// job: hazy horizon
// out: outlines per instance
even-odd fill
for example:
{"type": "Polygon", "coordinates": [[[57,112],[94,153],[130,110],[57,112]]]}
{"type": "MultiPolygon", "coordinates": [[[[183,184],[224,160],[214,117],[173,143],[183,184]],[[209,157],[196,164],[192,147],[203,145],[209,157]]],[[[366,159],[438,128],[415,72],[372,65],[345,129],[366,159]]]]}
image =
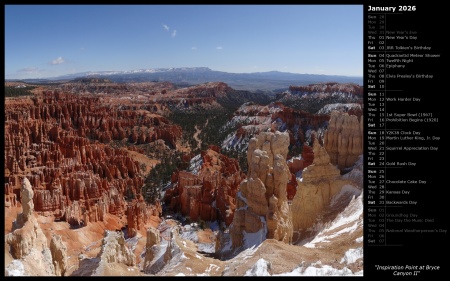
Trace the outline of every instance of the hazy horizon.
{"type": "Polygon", "coordinates": [[[127,71],[145,69],[205,67],[212,70],[233,73],[249,73],[274,71],[304,74],[315,74],[363,77],[363,5],[357,5],[5,5],[5,79],[36,79],[51,78],[75,73],[109,71],[127,71]]]}

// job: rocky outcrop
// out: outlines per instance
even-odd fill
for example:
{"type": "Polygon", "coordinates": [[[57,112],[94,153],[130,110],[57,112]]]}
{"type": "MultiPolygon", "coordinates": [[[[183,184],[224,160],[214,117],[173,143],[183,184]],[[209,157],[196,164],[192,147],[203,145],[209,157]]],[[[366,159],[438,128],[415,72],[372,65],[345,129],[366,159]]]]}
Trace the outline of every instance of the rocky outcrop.
{"type": "Polygon", "coordinates": [[[352,83],[344,83],[328,82],[326,83],[322,83],[312,84],[304,86],[295,86],[293,85],[289,86],[289,91],[294,94],[302,94],[307,93],[305,94],[320,93],[350,93],[354,95],[362,97],[364,92],[364,88],[358,84],[352,83]]]}
{"type": "Polygon", "coordinates": [[[54,216],[56,220],[65,220],[74,226],[86,225],[90,222],[102,221],[106,213],[122,216],[127,214],[127,202],[125,196],[131,195],[135,198],[140,192],[144,182],[139,163],[133,160],[127,150],[112,147],[108,144],[100,143],[112,140],[126,140],[140,144],[160,140],[174,147],[181,134],[181,127],[171,124],[165,117],[143,110],[123,109],[121,104],[107,103],[100,96],[62,93],[57,91],[45,91],[26,102],[20,103],[12,99],[5,102],[5,206],[14,206],[21,200],[20,189],[22,180],[27,177],[32,185],[34,194],[33,199],[34,209],[37,214],[47,216],[54,216]]]}
{"type": "Polygon", "coordinates": [[[237,149],[242,151],[247,148],[248,142],[251,138],[257,135],[261,132],[272,131],[286,131],[289,135],[289,145],[299,147],[310,142],[309,135],[309,131],[314,130],[318,130],[325,127],[330,117],[326,114],[313,114],[305,111],[292,109],[278,102],[274,102],[265,106],[249,103],[243,104],[234,114],[233,118],[224,126],[227,128],[236,125],[237,129],[233,136],[227,138],[222,145],[222,147],[237,149]]]}
{"type": "Polygon", "coordinates": [[[21,191],[22,207],[23,211],[17,215],[16,219],[13,223],[13,232],[6,236],[6,241],[10,248],[10,252],[15,259],[19,259],[31,253],[31,250],[35,248],[41,250],[47,247],[47,240],[40,227],[34,215],[34,205],[32,200],[34,193],[30,184],[27,178],[25,178],[22,183],[21,191]]]}
{"type": "Polygon", "coordinates": [[[257,137],[250,140],[247,156],[249,168],[247,178],[240,184],[240,188],[236,197],[236,209],[230,232],[233,248],[237,248],[243,245],[245,237],[243,233],[255,233],[262,230],[266,235],[263,239],[269,238],[290,243],[292,239],[292,227],[291,214],[287,200],[286,187],[290,177],[290,173],[286,163],[289,141],[289,134],[277,132],[273,133],[267,132],[260,133],[257,137]]]}
{"type": "Polygon", "coordinates": [[[312,147],[309,146],[305,144],[302,150],[301,157],[294,157],[288,160],[287,164],[291,173],[295,175],[297,172],[301,171],[305,168],[312,164],[314,159],[314,153],[312,147]]]}
{"type": "Polygon", "coordinates": [[[313,145],[314,157],[313,163],[304,169],[302,173],[302,180],[298,182],[298,187],[291,206],[292,210],[295,210],[292,215],[293,228],[295,233],[294,240],[297,241],[306,230],[314,224],[324,209],[329,203],[332,197],[338,193],[344,184],[350,184],[350,181],[342,179],[340,175],[340,170],[330,162],[330,158],[324,147],[320,145],[316,140],[313,145]]]}
{"type": "Polygon", "coordinates": [[[104,239],[103,237],[101,251],[98,256],[100,259],[100,263],[122,263],[128,266],[133,266],[136,264],[134,252],[126,245],[124,236],[123,232],[105,230],[104,239]]]}
{"type": "Polygon", "coordinates": [[[49,249],[46,236],[43,233],[35,216],[33,200],[34,193],[30,183],[27,178],[24,178],[21,189],[22,208],[23,212],[18,214],[16,220],[13,224],[13,232],[6,235],[5,240],[11,254],[14,259],[21,259],[25,261],[34,260],[34,266],[41,268],[40,272],[46,275],[51,275],[64,276],[67,269],[67,250],[60,237],[54,234],[51,240],[49,249]]]}
{"type": "Polygon", "coordinates": [[[147,235],[145,251],[145,255],[143,269],[144,267],[144,272],[149,272],[152,262],[155,257],[155,253],[158,250],[153,247],[156,246],[160,245],[160,235],[159,230],[156,229],[152,227],[151,227],[147,229],[147,235]]]}
{"type": "Polygon", "coordinates": [[[337,111],[333,111],[332,110],[328,128],[324,135],[324,145],[326,150],[330,156],[331,162],[336,165],[341,169],[347,168],[353,166],[356,161],[363,152],[363,115],[359,119],[356,115],[351,115],[337,111]]]}
{"type": "Polygon", "coordinates": [[[175,212],[180,211],[184,216],[189,216],[192,221],[200,219],[206,221],[211,221],[218,220],[223,222],[227,225],[231,224],[235,207],[235,198],[238,187],[244,175],[241,171],[237,160],[226,156],[218,152],[219,148],[215,145],[200,154],[202,164],[199,168],[198,172],[191,171],[177,171],[173,177],[173,188],[166,191],[164,200],[171,208],[175,212]]]}
{"type": "Polygon", "coordinates": [[[127,227],[128,225],[127,234],[128,238],[134,237],[137,233],[140,230],[150,221],[151,217],[158,217],[162,212],[161,205],[159,201],[156,202],[155,205],[148,206],[144,199],[143,195],[137,195],[137,198],[132,200],[133,201],[128,202],[127,211],[127,227]]]}
{"type": "Polygon", "coordinates": [[[329,116],[325,114],[312,114],[308,112],[300,110],[295,110],[291,108],[282,106],[280,103],[278,106],[284,110],[275,112],[272,115],[272,121],[278,123],[277,130],[283,127],[286,127],[290,133],[290,144],[292,145],[296,144],[303,145],[307,141],[306,134],[308,130],[320,128],[324,126],[325,122],[329,120],[329,116]]]}
{"type": "Polygon", "coordinates": [[[50,243],[50,250],[55,270],[55,275],[58,276],[64,276],[68,268],[67,253],[67,248],[62,241],[61,236],[53,234],[50,243]]]}

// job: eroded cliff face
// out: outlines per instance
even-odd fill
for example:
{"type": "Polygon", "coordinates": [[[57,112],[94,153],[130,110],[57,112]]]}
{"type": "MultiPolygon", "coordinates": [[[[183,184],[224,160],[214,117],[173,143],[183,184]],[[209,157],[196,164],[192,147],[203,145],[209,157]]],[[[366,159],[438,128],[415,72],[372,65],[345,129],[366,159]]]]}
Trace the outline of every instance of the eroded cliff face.
{"type": "Polygon", "coordinates": [[[67,249],[66,245],[62,242],[61,236],[53,234],[50,243],[50,250],[53,262],[55,274],[57,276],[65,276],[65,274],[68,268],[67,255],[67,249]]]}
{"type": "Polygon", "coordinates": [[[145,252],[145,256],[144,260],[143,269],[145,273],[151,272],[151,268],[152,262],[158,250],[158,246],[160,245],[160,233],[158,229],[151,227],[147,229],[147,234],[145,252]]]}
{"type": "Polygon", "coordinates": [[[262,132],[270,130],[273,132],[277,131],[287,131],[289,135],[289,144],[298,146],[303,145],[310,141],[309,130],[317,130],[325,126],[330,117],[328,114],[314,114],[300,110],[295,110],[284,105],[279,102],[275,102],[264,106],[255,104],[248,103],[244,104],[235,112],[233,117],[224,127],[237,126],[237,131],[223,142],[222,147],[233,147],[240,150],[247,148],[248,142],[251,138],[262,132]]]}
{"type": "Polygon", "coordinates": [[[173,211],[180,211],[182,215],[189,216],[192,221],[200,219],[206,221],[211,221],[218,220],[224,222],[227,226],[232,223],[234,211],[236,205],[235,198],[238,187],[244,175],[241,171],[237,160],[226,156],[220,153],[218,147],[214,146],[210,146],[208,150],[201,152],[201,166],[197,172],[181,171],[177,171],[173,176],[172,180],[174,187],[166,191],[164,199],[173,211]]]}
{"type": "Polygon", "coordinates": [[[151,142],[159,139],[174,147],[178,138],[181,134],[181,127],[170,124],[164,117],[142,110],[120,110],[120,104],[104,104],[101,98],[91,95],[77,95],[47,91],[20,103],[16,102],[5,102],[5,206],[16,206],[21,199],[19,190],[21,181],[27,176],[32,186],[34,209],[37,214],[47,216],[54,216],[56,220],[64,220],[75,226],[86,225],[90,222],[102,221],[106,212],[120,217],[137,213],[127,211],[129,198],[124,197],[130,194],[136,197],[144,183],[139,163],[133,159],[126,149],[113,148],[105,142],[126,139],[137,144],[151,142]]]}
{"type": "Polygon", "coordinates": [[[351,115],[338,111],[332,111],[331,114],[329,124],[327,130],[324,135],[324,146],[330,157],[330,161],[341,169],[347,168],[353,166],[363,152],[363,115],[359,118],[355,115],[351,115]]]}
{"type": "Polygon", "coordinates": [[[241,247],[245,241],[245,233],[255,233],[261,231],[264,235],[263,239],[275,239],[289,244],[292,240],[293,229],[291,220],[292,216],[290,211],[287,198],[286,187],[291,175],[286,163],[286,156],[288,151],[289,137],[288,133],[282,133],[278,132],[273,133],[267,132],[260,133],[257,137],[250,140],[247,157],[249,166],[247,178],[240,184],[240,188],[236,197],[236,210],[230,232],[233,248],[241,247]]]}
{"type": "Polygon", "coordinates": [[[302,179],[298,181],[298,188],[291,205],[292,213],[292,218],[294,233],[294,241],[298,241],[307,230],[312,227],[324,210],[329,204],[331,199],[338,193],[345,184],[351,184],[351,181],[343,179],[340,175],[340,171],[335,165],[330,162],[330,157],[324,147],[320,145],[316,140],[313,145],[314,158],[313,163],[304,169],[302,173],[302,179]]]}
{"type": "Polygon", "coordinates": [[[63,276],[67,269],[67,260],[66,247],[62,242],[60,236],[55,235],[53,236],[49,247],[47,239],[40,227],[35,215],[33,200],[34,193],[30,183],[27,178],[24,178],[20,191],[22,208],[23,212],[18,214],[16,219],[13,223],[13,232],[5,235],[5,241],[13,258],[22,260],[25,265],[25,272],[30,271],[35,271],[29,267],[39,268],[39,272],[45,275],[52,275],[63,276]]]}
{"type": "Polygon", "coordinates": [[[134,254],[131,249],[127,246],[125,242],[124,233],[120,231],[110,231],[106,230],[104,238],[103,238],[101,251],[98,256],[101,263],[122,263],[128,266],[134,266],[136,263],[136,258],[134,254]]]}

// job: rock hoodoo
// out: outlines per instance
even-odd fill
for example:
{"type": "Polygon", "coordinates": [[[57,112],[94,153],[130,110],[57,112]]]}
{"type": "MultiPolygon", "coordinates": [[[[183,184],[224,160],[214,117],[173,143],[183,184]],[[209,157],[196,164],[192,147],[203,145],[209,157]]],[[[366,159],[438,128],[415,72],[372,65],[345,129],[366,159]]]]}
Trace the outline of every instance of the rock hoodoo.
{"type": "Polygon", "coordinates": [[[351,115],[338,111],[332,111],[331,114],[328,128],[324,135],[324,146],[330,157],[331,163],[337,165],[339,169],[347,168],[353,166],[363,152],[363,115],[359,118],[355,115],[351,115]]]}
{"type": "MultiPolygon", "coordinates": [[[[298,182],[298,187],[291,206],[292,210],[295,210],[292,215],[292,219],[294,232],[304,232],[316,222],[317,218],[328,204],[333,196],[337,194],[344,185],[351,182],[341,178],[339,169],[334,165],[330,163],[330,157],[324,147],[321,146],[316,139],[313,144],[314,158],[313,163],[304,169],[302,175],[302,180],[298,182]]],[[[300,237],[294,237],[296,241],[300,237]]]]}
{"type": "Polygon", "coordinates": [[[156,246],[160,245],[160,239],[161,241],[159,230],[155,228],[151,227],[147,229],[147,235],[145,251],[145,255],[143,269],[144,267],[144,272],[149,272],[151,269],[152,262],[155,256],[155,252],[158,250],[153,248],[156,246]]]}
{"type": "Polygon", "coordinates": [[[32,187],[28,179],[25,177],[22,183],[20,194],[21,194],[21,201],[23,212],[18,214],[16,219],[13,223],[13,232],[6,235],[5,240],[9,247],[11,255],[15,259],[23,259],[28,264],[31,259],[34,267],[38,267],[42,274],[51,275],[64,276],[67,269],[67,251],[66,247],[62,242],[61,237],[57,235],[53,235],[49,248],[46,236],[42,231],[36,218],[34,212],[33,198],[34,194],[32,187]]]}
{"type": "Polygon", "coordinates": [[[123,232],[105,230],[105,235],[102,242],[102,246],[101,251],[99,254],[100,262],[109,263],[122,263],[128,266],[133,266],[136,264],[134,252],[126,245],[124,236],[123,232]]]}
{"type": "Polygon", "coordinates": [[[243,245],[245,238],[245,233],[254,233],[261,231],[265,234],[262,240],[267,239],[275,239],[289,244],[292,240],[293,230],[291,221],[292,215],[288,203],[286,191],[286,187],[291,175],[286,163],[289,141],[289,137],[288,133],[282,133],[278,131],[274,133],[266,132],[260,133],[257,137],[250,140],[249,147],[247,155],[249,168],[247,178],[241,182],[239,190],[236,197],[236,210],[230,232],[232,241],[233,249],[243,245]]]}
{"type": "Polygon", "coordinates": [[[217,219],[224,222],[227,226],[232,223],[235,204],[235,198],[238,187],[244,175],[241,171],[237,160],[226,156],[220,153],[218,147],[211,146],[208,150],[202,152],[198,157],[198,172],[194,171],[179,171],[174,174],[172,181],[175,186],[171,189],[166,191],[164,201],[170,206],[173,211],[180,211],[184,216],[189,216],[191,220],[195,221],[199,219],[206,221],[213,221],[217,219]]]}
{"type": "MultiPolygon", "coordinates": [[[[25,176],[32,185],[34,210],[37,214],[45,216],[54,216],[55,220],[63,220],[74,226],[85,226],[90,222],[103,221],[105,213],[120,216],[126,216],[128,211],[128,203],[124,196],[131,194],[135,197],[140,194],[144,181],[139,163],[135,161],[126,149],[111,147],[110,141],[126,141],[137,144],[143,144],[160,140],[175,148],[177,140],[181,135],[181,127],[171,124],[165,117],[143,110],[126,110],[119,104],[105,104],[100,96],[90,95],[67,94],[56,91],[45,91],[30,98],[19,101],[13,100],[5,100],[5,206],[15,206],[17,201],[21,201],[20,185],[25,176]]],[[[137,215],[143,212],[130,212],[137,215]]]]}

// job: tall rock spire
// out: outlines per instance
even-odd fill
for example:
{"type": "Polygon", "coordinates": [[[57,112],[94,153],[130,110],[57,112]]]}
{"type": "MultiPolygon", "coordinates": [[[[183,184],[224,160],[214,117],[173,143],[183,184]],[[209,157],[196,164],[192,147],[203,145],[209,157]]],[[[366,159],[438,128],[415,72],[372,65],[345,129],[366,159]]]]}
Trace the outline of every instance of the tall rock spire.
{"type": "Polygon", "coordinates": [[[245,233],[256,233],[260,232],[261,242],[266,239],[275,239],[289,244],[292,240],[292,229],[291,214],[287,200],[286,187],[290,177],[290,173],[286,163],[289,141],[289,135],[286,133],[277,132],[273,133],[269,132],[261,132],[257,137],[250,140],[247,157],[249,166],[247,178],[241,183],[239,192],[237,193],[236,200],[237,204],[232,226],[230,230],[233,248],[237,248],[247,244],[245,233]]]}

